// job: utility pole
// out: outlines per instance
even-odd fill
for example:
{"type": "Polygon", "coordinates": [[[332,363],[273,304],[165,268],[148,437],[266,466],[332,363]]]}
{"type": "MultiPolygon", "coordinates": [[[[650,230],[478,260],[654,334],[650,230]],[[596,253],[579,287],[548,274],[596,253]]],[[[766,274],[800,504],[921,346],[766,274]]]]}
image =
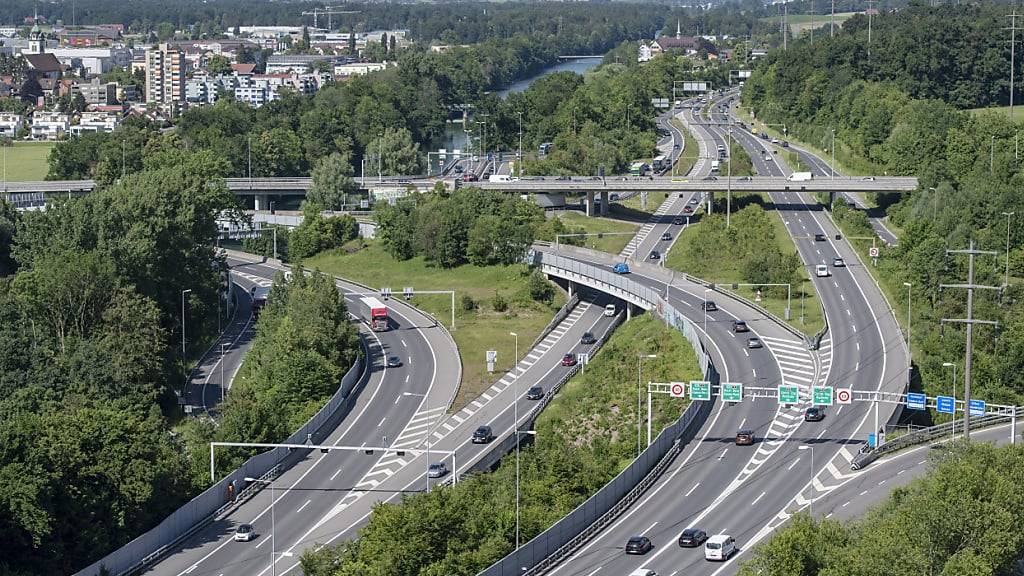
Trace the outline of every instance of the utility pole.
{"type": "Polygon", "coordinates": [[[973,247],[975,242],[971,239],[968,250],[946,250],[947,257],[951,254],[968,255],[968,279],[966,284],[940,284],[940,289],[949,288],[963,289],[967,290],[967,297],[966,318],[961,319],[953,318],[942,318],[940,323],[961,323],[966,324],[966,353],[964,373],[965,382],[964,395],[964,437],[968,442],[970,439],[970,412],[973,342],[973,324],[985,324],[998,326],[998,322],[986,320],[974,319],[973,314],[974,292],[977,289],[1000,290],[998,287],[974,284],[975,268],[975,257],[979,255],[990,255],[997,256],[997,252],[977,250],[973,247]]]}
{"type": "Polygon", "coordinates": [[[1013,12],[1008,16],[1011,20],[1011,24],[1009,28],[1011,32],[1011,38],[1010,42],[1011,46],[1010,73],[1009,98],[1009,115],[1012,122],[1014,118],[1014,97],[1015,75],[1015,50],[1016,38],[1015,34],[1016,30],[1016,18],[1022,16],[1016,14],[1015,6],[1013,12]]]}
{"type": "Polygon", "coordinates": [[[868,21],[868,38],[867,53],[869,59],[871,55],[872,27],[872,14],[873,10],[872,5],[878,0],[866,0],[868,7],[867,11],[868,21]]]}
{"type": "Polygon", "coordinates": [[[784,3],[783,6],[782,31],[783,41],[783,47],[785,51],[788,47],[788,24],[787,20],[788,14],[788,3],[784,3]]]}
{"type": "Polygon", "coordinates": [[[835,0],[832,0],[831,5],[830,28],[830,38],[834,38],[834,28],[835,6],[835,0]]]}
{"type": "Polygon", "coordinates": [[[814,16],[814,2],[815,1],[811,0],[810,5],[810,13],[812,18],[810,30],[810,42],[813,43],[814,35],[814,27],[815,23],[814,16]]]}
{"type": "Polygon", "coordinates": [[[1002,212],[1001,214],[1007,217],[1007,232],[1006,241],[1005,266],[1004,287],[1008,287],[1008,283],[1009,261],[1008,261],[1010,246],[1010,235],[1011,217],[1015,214],[1014,210],[1010,212],[1002,212]]]}

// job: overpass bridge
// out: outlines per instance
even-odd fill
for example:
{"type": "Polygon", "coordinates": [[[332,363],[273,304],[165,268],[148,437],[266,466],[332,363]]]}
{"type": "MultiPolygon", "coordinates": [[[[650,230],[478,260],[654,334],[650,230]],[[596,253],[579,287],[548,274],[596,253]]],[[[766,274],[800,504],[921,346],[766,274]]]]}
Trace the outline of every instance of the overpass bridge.
{"type": "MultiPolygon", "coordinates": [[[[592,178],[572,177],[531,177],[500,182],[480,181],[465,184],[488,190],[495,190],[523,194],[574,193],[586,196],[585,206],[588,216],[594,213],[596,196],[600,194],[602,214],[608,210],[610,193],[651,192],[706,192],[712,200],[715,192],[776,192],[799,191],[829,193],[831,199],[837,193],[861,192],[866,193],[902,193],[916,190],[919,184],[916,177],[848,177],[818,178],[802,181],[792,181],[784,177],[712,177],[700,179],[680,177],[654,176],[650,177],[624,177],[592,178]]],[[[267,209],[270,196],[305,196],[311,185],[311,177],[262,177],[258,178],[226,178],[225,182],[228,188],[238,196],[245,197],[252,196],[256,210],[267,209]]],[[[66,180],[58,181],[7,182],[3,190],[8,200],[17,200],[20,195],[41,193],[52,196],[60,194],[77,195],[88,193],[96,187],[94,180],[66,180]]],[[[378,189],[413,188],[423,191],[431,190],[439,180],[451,188],[455,186],[455,180],[419,177],[398,177],[372,181],[360,180],[361,189],[378,189]]]]}

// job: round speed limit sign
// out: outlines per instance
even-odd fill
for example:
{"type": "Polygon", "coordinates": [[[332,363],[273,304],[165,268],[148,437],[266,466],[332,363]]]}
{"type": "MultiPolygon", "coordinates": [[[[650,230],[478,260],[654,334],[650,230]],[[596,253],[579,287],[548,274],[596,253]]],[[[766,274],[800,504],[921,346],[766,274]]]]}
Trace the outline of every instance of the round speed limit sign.
{"type": "Polygon", "coordinates": [[[671,384],[670,393],[672,397],[680,398],[684,397],[685,393],[685,384],[680,382],[675,382],[671,384]]]}
{"type": "Polygon", "coordinates": [[[871,258],[875,258],[879,257],[879,255],[880,251],[878,247],[871,247],[869,250],[869,255],[871,258]]]}
{"type": "Polygon", "coordinates": [[[836,390],[836,398],[838,404],[850,404],[852,401],[852,393],[851,389],[845,388],[841,388],[836,390]]]}

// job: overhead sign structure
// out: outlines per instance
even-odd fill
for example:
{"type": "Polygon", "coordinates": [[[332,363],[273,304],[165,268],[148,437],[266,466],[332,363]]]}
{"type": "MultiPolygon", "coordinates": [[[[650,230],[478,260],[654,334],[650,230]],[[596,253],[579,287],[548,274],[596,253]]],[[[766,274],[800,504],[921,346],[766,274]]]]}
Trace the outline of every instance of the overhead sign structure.
{"type": "Polygon", "coordinates": [[[797,404],[799,401],[799,389],[797,386],[781,385],[778,388],[778,404],[797,404]]]}
{"type": "Polygon", "coordinates": [[[812,388],[812,400],[813,404],[823,406],[831,406],[833,403],[833,387],[829,386],[817,386],[812,388]]]}
{"type": "Polygon", "coordinates": [[[705,92],[709,91],[709,86],[707,82],[684,81],[686,82],[682,82],[682,90],[685,92],[705,92]]]}
{"type": "Polygon", "coordinates": [[[951,396],[936,396],[936,411],[940,413],[955,414],[955,398],[951,396]]]}
{"type": "Polygon", "coordinates": [[[681,398],[685,397],[685,389],[686,385],[682,382],[672,382],[670,385],[670,396],[677,398],[681,398]]]}
{"type": "Polygon", "coordinates": [[[741,402],[743,397],[743,385],[739,383],[722,383],[721,388],[721,396],[723,401],[730,402],[741,402]]]}
{"type": "Polygon", "coordinates": [[[922,393],[908,393],[907,395],[906,408],[914,410],[926,410],[926,395],[922,393]]]}
{"type": "Polygon", "coordinates": [[[691,400],[710,401],[711,397],[711,383],[707,381],[690,381],[689,385],[690,387],[690,396],[691,400]]]}
{"type": "Polygon", "coordinates": [[[852,390],[848,388],[837,388],[836,391],[836,403],[841,405],[852,404],[852,390]]]}
{"type": "Polygon", "coordinates": [[[983,400],[971,399],[969,405],[970,416],[984,416],[986,409],[986,402],[983,400]]]}
{"type": "Polygon", "coordinates": [[[662,108],[666,109],[670,107],[669,99],[665,98],[652,98],[651,101],[653,107],[658,108],[662,108]]]}

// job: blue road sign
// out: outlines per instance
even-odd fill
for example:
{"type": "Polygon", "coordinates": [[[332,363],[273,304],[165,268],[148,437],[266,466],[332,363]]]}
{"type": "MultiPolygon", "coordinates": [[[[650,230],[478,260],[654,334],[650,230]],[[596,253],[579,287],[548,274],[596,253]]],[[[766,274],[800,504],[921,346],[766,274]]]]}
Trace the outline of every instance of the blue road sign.
{"type": "Polygon", "coordinates": [[[979,400],[971,399],[969,406],[970,416],[984,416],[986,409],[986,404],[984,400],[979,400]]]}
{"type": "Polygon", "coordinates": [[[917,410],[925,410],[926,406],[926,395],[922,393],[907,393],[906,405],[908,409],[917,410]]]}
{"type": "Polygon", "coordinates": [[[940,413],[955,414],[955,398],[951,396],[936,396],[936,411],[940,413]]]}
{"type": "Polygon", "coordinates": [[[870,447],[875,447],[876,445],[876,437],[875,433],[869,433],[868,438],[868,443],[870,447]]]}

